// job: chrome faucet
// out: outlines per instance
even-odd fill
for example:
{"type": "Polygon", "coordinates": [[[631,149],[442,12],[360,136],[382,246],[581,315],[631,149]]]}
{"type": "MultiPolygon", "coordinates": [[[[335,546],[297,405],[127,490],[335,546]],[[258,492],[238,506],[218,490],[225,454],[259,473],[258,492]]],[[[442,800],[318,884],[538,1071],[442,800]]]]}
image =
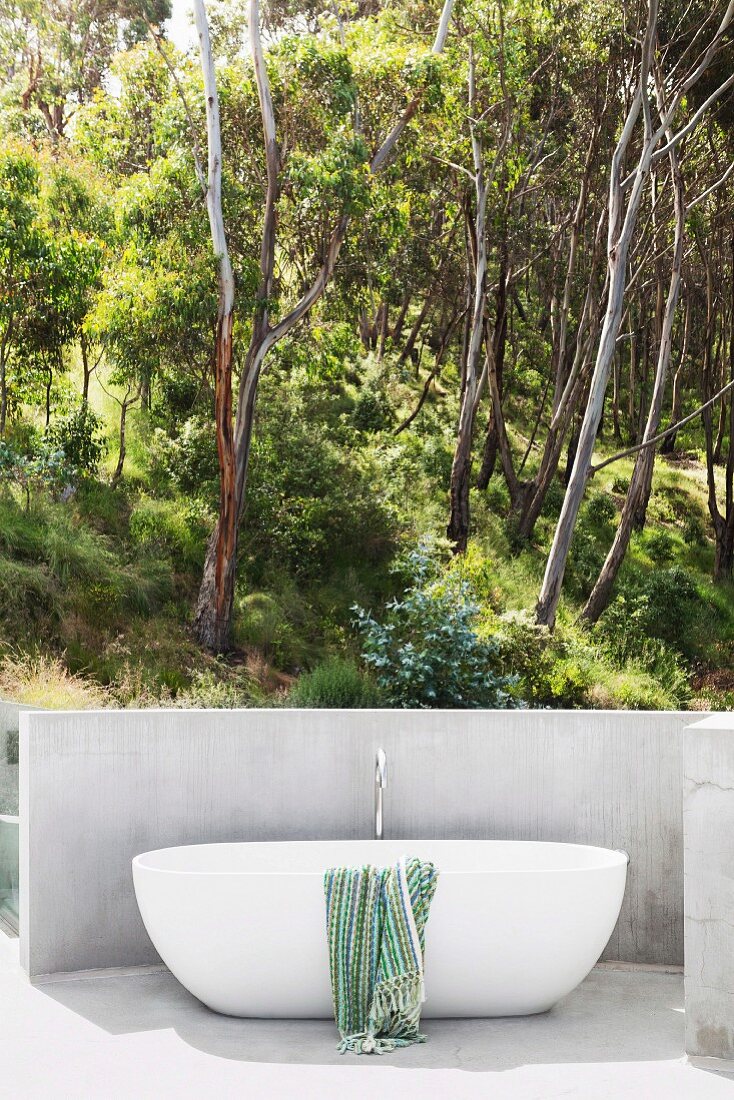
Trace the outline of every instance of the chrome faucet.
{"type": "Polygon", "coordinates": [[[383,840],[384,823],[383,816],[383,792],[387,785],[388,778],[387,769],[387,759],[385,751],[381,748],[379,748],[376,755],[375,768],[375,840],[383,840]]]}

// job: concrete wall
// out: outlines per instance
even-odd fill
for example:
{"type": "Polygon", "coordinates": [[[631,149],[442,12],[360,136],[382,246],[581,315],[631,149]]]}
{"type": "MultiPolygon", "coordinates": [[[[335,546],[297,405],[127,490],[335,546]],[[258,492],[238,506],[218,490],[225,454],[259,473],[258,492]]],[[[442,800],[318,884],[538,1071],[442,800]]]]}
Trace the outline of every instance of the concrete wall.
{"type": "Polygon", "coordinates": [[[685,733],[685,778],[684,783],[685,969],[686,1049],[689,1055],[734,1059],[734,714],[718,714],[692,726],[685,733]]]}
{"type": "Polygon", "coordinates": [[[178,711],[34,713],[21,718],[21,952],[31,976],[85,969],[153,963],[157,958],[137,912],[129,863],[134,854],[161,846],[221,840],[369,837],[372,829],[374,754],[380,743],[387,750],[391,775],[385,806],[387,837],[509,838],[585,842],[629,850],[631,861],[626,900],[605,957],[634,962],[681,964],[683,950],[681,797],[684,714],[612,712],[178,711]]]}

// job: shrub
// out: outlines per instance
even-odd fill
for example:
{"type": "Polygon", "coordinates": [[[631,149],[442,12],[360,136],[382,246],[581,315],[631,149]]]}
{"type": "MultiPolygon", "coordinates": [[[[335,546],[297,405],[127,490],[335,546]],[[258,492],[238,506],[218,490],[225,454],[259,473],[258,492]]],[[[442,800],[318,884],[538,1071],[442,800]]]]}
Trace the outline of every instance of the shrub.
{"type": "Polygon", "coordinates": [[[354,427],[363,432],[378,432],[390,427],[393,419],[392,409],[386,396],[377,389],[370,387],[365,387],[360,390],[355,402],[351,417],[354,427]]]}
{"type": "Polygon", "coordinates": [[[101,686],[92,680],[71,674],[60,658],[19,653],[6,653],[0,661],[0,692],[2,696],[18,703],[57,710],[71,710],[97,708],[111,705],[110,701],[101,686]]]}
{"type": "Polygon", "coordinates": [[[377,686],[389,705],[404,708],[449,708],[508,707],[513,705],[511,693],[515,680],[498,672],[499,648],[495,639],[480,639],[475,629],[479,609],[473,598],[469,584],[455,573],[440,576],[426,543],[406,557],[410,580],[402,599],[395,599],[388,603],[383,621],[379,621],[363,609],[355,606],[356,625],[362,637],[362,659],[375,675],[377,686]]]}
{"type": "Polygon", "coordinates": [[[598,628],[608,647],[621,659],[637,657],[641,643],[651,638],[660,640],[681,653],[690,650],[691,639],[699,609],[698,593],[694,581],[686,571],[677,566],[666,569],[657,569],[647,574],[636,576],[627,581],[622,591],[606,610],[598,628]]]}
{"type": "Polygon", "coordinates": [[[661,488],[651,494],[647,510],[647,514],[650,519],[669,524],[675,522],[676,514],[679,504],[675,491],[666,490],[666,486],[661,488]]]}
{"type": "Polygon", "coordinates": [[[552,479],[548,486],[541,510],[541,514],[545,517],[555,518],[559,515],[565,496],[565,488],[557,477],[552,479]]]}
{"type": "Polygon", "coordinates": [[[51,451],[62,451],[65,458],[66,464],[82,475],[93,476],[97,474],[100,460],[105,450],[102,420],[84,403],[64,417],[56,418],[45,433],[48,446],[51,451]]]}
{"type": "Polygon", "coordinates": [[[651,557],[656,563],[663,564],[668,564],[673,561],[675,554],[675,541],[667,531],[660,529],[655,529],[649,532],[646,542],[646,548],[651,557]]]}
{"type": "Polygon", "coordinates": [[[219,470],[216,441],[216,431],[213,423],[205,418],[194,416],[184,421],[177,436],[171,438],[160,428],[155,431],[152,448],[153,462],[184,493],[216,499],[219,483],[219,470]]]}
{"type": "Polygon", "coordinates": [[[640,588],[640,598],[644,603],[642,617],[643,628],[646,634],[668,642],[677,647],[685,649],[698,608],[698,592],[692,577],[680,566],[662,570],[655,570],[646,577],[640,588]]]}
{"type": "Polygon", "coordinates": [[[707,530],[706,525],[700,514],[695,511],[689,511],[684,520],[682,530],[682,536],[687,545],[700,547],[706,545],[707,541],[707,530]]]}
{"type": "Polygon", "coordinates": [[[266,417],[267,407],[263,401],[261,426],[253,441],[246,518],[241,540],[243,562],[250,559],[249,576],[258,585],[267,579],[274,563],[302,579],[326,578],[335,568],[353,564],[358,546],[360,566],[367,567],[385,560],[393,546],[394,513],[375,490],[375,471],[370,462],[339,443],[327,425],[309,421],[307,416],[266,417]]]}
{"type": "Polygon", "coordinates": [[[326,660],[311,671],[302,675],[296,682],[288,695],[287,704],[292,707],[321,708],[368,708],[380,705],[379,694],[372,680],[367,677],[354,662],[341,658],[333,657],[326,660]]]}
{"type": "Polygon", "coordinates": [[[607,527],[615,518],[617,511],[614,501],[606,493],[598,492],[591,495],[585,505],[583,515],[586,526],[601,527],[607,527]]]}
{"type": "Polygon", "coordinates": [[[530,706],[579,707],[585,705],[591,684],[589,663],[575,647],[564,640],[559,630],[553,636],[546,627],[537,625],[526,612],[511,612],[501,617],[498,637],[502,666],[505,673],[516,677],[518,682],[517,691],[530,706]]]}
{"type": "Polygon", "coordinates": [[[255,650],[267,660],[275,663],[279,668],[292,669],[302,667],[312,655],[308,637],[319,631],[312,611],[306,605],[302,595],[294,585],[285,578],[276,576],[271,578],[277,586],[277,592],[253,592],[242,595],[236,594],[233,640],[237,646],[255,650]]]}
{"type": "Polygon", "coordinates": [[[612,492],[623,495],[628,493],[630,485],[630,478],[617,474],[614,478],[611,486],[612,492]]]}
{"type": "Polygon", "coordinates": [[[598,577],[606,556],[606,550],[582,528],[576,534],[568,560],[567,573],[567,585],[572,595],[579,599],[586,599],[590,593],[598,577]]]}
{"type": "Polygon", "coordinates": [[[194,501],[182,506],[181,502],[158,501],[144,498],[131,513],[129,523],[130,536],[135,543],[144,548],[164,553],[176,564],[183,569],[199,568],[203,560],[207,537],[213,523],[194,501]]]}
{"type": "Polygon", "coordinates": [[[176,690],[174,699],[166,704],[176,708],[213,709],[233,709],[256,705],[261,702],[262,692],[251,678],[241,675],[235,679],[231,674],[227,675],[228,670],[222,669],[219,676],[216,671],[207,669],[194,671],[190,684],[176,690]]]}
{"type": "MultiPolygon", "coordinates": [[[[510,502],[509,493],[503,478],[496,476],[492,476],[485,492],[485,498],[488,508],[493,512],[501,515],[506,513],[510,506],[510,502]]],[[[450,473],[450,463],[447,471],[450,473]]],[[[448,477],[444,483],[448,484],[448,477]]]]}
{"type": "Polygon", "coordinates": [[[32,454],[22,453],[0,440],[0,480],[16,487],[22,492],[25,502],[26,511],[30,510],[31,494],[36,491],[43,490],[56,493],[60,492],[65,484],[74,476],[74,472],[67,464],[63,450],[51,448],[46,440],[41,440],[32,454]]]}

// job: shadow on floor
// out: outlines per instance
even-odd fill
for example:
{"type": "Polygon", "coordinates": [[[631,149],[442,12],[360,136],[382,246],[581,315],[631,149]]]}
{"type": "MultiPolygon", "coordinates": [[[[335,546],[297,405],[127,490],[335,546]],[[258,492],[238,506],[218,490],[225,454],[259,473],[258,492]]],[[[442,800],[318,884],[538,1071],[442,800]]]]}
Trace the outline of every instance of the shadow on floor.
{"type": "MultiPolygon", "coordinates": [[[[683,993],[681,975],[595,970],[578,989],[545,1015],[521,1018],[425,1020],[426,1045],[410,1047],[386,1058],[359,1061],[408,1068],[431,1068],[500,1071],[531,1064],[591,1063],[676,1060],[682,1058],[684,1046],[683,993]]],[[[172,1029],[190,1046],[220,1058],[261,1063],[343,1065],[345,1060],[335,1051],[336,1033],[332,1021],[239,1019],[216,1014],[197,1001],[167,973],[67,981],[41,985],[37,990],[113,1035],[172,1029]]]]}

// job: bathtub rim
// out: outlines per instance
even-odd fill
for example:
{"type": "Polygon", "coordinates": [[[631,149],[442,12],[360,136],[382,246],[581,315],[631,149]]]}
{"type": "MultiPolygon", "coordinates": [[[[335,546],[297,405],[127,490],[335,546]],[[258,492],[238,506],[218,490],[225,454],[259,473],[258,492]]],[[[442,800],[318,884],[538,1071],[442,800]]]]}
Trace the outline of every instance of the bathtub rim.
{"type": "MultiPolygon", "coordinates": [[[[269,870],[264,868],[227,870],[223,869],[184,868],[166,867],[147,862],[149,858],[185,848],[203,849],[212,847],[249,846],[298,847],[334,843],[349,845],[370,844],[402,844],[411,846],[427,843],[530,845],[541,847],[561,847],[602,854],[605,858],[598,863],[564,866],[501,868],[482,870],[454,870],[438,868],[442,877],[454,877],[472,875],[523,875],[574,874],[612,870],[629,864],[629,856],[624,850],[607,848],[601,846],[562,841],[510,840],[490,838],[398,838],[377,841],[366,838],[357,839],[325,838],[307,840],[247,841],[218,841],[166,846],[137,854],[131,861],[133,873],[137,870],[175,876],[220,877],[275,877],[290,876],[322,878],[328,866],[318,870],[297,870],[291,869],[269,870]]],[[[376,864],[356,861],[346,865],[363,867],[376,864]]]]}

